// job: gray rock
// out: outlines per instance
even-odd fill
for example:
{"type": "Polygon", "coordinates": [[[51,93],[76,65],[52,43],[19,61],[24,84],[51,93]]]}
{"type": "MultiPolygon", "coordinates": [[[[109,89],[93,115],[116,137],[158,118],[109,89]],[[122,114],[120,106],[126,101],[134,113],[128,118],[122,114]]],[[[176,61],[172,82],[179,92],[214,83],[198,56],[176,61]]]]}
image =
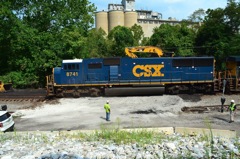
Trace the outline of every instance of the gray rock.
{"type": "Polygon", "coordinates": [[[191,155],[187,157],[198,158],[198,154],[194,153],[191,153],[191,155]]]}
{"type": "Polygon", "coordinates": [[[35,156],[31,155],[26,155],[26,156],[19,158],[22,159],[35,159],[35,156]]]}
{"type": "Polygon", "coordinates": [[[156,154],[157,158],[161,158],[160,159],[164,158],[163,151],[160,151],[156,152],[156,154]]]}
{"type": "Polygon", "coordinates": [[[117,150],[116,149],[116,146],[114,145],[112,145],[108,147],[108,150],[113,151],[117,150]]]}
{"type": "Polygon", "coordinates": [[[51,158],[54,159],[58,159],[62,156],[61,155],[60,153],[53,153],[52,155],[51,153],[51,158]]]}
{"type": "Polygon", "coordinates": [[[68,156],[68,153],[65,151],[63,151],[60,156],[61,158],[65,158],[63,157],[68,156]]]}
{"type": "Polygon", "coordinates": [[[12,156],[8,155],[1,157],[1,159],[12,159],[12,156]]]}
{"type": "Polygon", "coordinates": [[[147,145],[146,148],[146,150],[152,152],[154,149],[152,145],[147,145]]]}
{"type": "Polygon", "coordinates": [[[192,145],[190,144],[189,144],[185,147],[190,151],[194,150],[193,149],[192,145]]]}
{"type": "Polygon", "coordinates": [[[51,154],[45,154],[41,156],[40,159],[46,159],[51,158],[51,154]]]}
{"type": "Polygon", "coordinates": [[[174,143],[165,143],[165,146],[169,149],[173,151],[177,150],[176,149],[176,147],[174,143]]]}
{"type": "Polygon", "coordinates": [[[147,152],[144,156],[145,159],[153,159],[154,158],[152,154],[148,153],[147,152]]]}
{"type": "Polygon", "coordinates": [[[137,150],[137,146],[138,147],[136,143],[134,144],[132,144],[132,148],[133,150],[137,150]]]}
{"type": "Polygon", "coordinates": [[[142,159],[143,157],[144,156],[140,153],[137,153],[136,157],[134,158],[138,159],[142,159]]]}
{"type": "Polygon", "coordinates": [[[121,155],[125,155],[124,148],[123,147],[119,147],[116,149],[116,153],[121,156],[121,155]]]}
{"type": "Polygon", "coordinates": [[[235,147],[232,151],[237,155],[239,155],[239,150],[236,148],[235,147]]]}

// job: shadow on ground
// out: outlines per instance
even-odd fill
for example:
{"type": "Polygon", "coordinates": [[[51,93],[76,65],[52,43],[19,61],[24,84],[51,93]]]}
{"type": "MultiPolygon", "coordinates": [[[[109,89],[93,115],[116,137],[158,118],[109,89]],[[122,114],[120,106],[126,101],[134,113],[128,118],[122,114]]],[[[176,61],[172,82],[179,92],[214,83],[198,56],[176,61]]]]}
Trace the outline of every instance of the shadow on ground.
{"type": "Polygon", "coordinates": [[[204,95],[200,94],[179,94],[179,97],[183,99],[184,101],[189,102],[196,102],[201,101],[201,97],[204,95]]]}

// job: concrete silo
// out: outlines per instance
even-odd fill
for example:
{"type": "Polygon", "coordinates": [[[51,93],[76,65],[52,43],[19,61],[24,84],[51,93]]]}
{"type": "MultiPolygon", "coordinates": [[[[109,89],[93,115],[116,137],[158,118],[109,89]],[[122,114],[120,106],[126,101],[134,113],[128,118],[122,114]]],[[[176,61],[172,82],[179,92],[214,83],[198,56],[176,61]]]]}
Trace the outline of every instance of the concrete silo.
{"type": "Polygon", "coordinates": [[[95,14],[95,24],[97,29],[102,28],[108,35],[108,28],[109,30],[108,25],[108,12],[102,11],[98,12],[95,14]]]}
{"type": "Polygon", "coordinates": [[[108,26],[109,31],[113,29],[115,27],[119,25],[122,26],[124,26],[124,12],[121,10],[111,10],[113,11],[109,11],[108,16],[109,28],[108,26]]]}
{"type": "Polygon", "coordinates": [[[137,12],[133,11],[126,11],[124,14],[124,26],[129,27],[129,28],[133,26],[135,24],[137,24],[137,12]]]}

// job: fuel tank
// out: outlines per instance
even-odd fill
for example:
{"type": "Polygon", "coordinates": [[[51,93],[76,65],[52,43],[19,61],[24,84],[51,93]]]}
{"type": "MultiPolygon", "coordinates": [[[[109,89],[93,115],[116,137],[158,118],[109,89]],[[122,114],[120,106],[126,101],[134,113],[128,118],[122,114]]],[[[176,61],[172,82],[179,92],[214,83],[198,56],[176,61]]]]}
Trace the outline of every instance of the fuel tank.
{"type": "Polygon", "coordinates": [[[130,96],[147,95],[160,95],[164,94],[165,90],[165,87],[124,87],[118,88],[114,87],[116,88],[105,88],[105,96],[130,96]]]}

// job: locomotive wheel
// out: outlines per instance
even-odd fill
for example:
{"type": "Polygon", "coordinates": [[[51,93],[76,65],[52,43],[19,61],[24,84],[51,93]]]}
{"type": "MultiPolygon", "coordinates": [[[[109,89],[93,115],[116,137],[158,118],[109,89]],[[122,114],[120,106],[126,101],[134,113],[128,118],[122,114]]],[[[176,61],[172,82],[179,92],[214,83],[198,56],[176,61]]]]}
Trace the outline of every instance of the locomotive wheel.
{"type": "Polygon", "coordinates": [[[56,97],[61,98],[65,97],[64,96],[63,92],[59,93],[58,94],[57,92],[56,97]]]}
{"type": "Polygon", "coordinates": [[[75,91],[74,93],[73,91],[73,97],[75,98],[79,98],[80,96],[80,92],[75,91]]]}
{"type": "Polygon", "coordinates": [[[57,89],[56,92],[56,97],[63,98],[64,96],[62,89],[57,89]]]}
{"type": "Polygon", "coordinates": [[[168,88],[168,92],[170,95],[174,95],[179,94],[179,88],[177,87],[170,87],[168,88]]]}
{"type": "Polygon", "coordinates": [[[190,87],[189,90],[189,94],[193,94],[196,93],[196,89],[192,87],[190,87]]]}
{"type": "Polygon", "coordinates": [[[96,97],[100,96],[100,90],[96,88],[92,88],[91,90],[90,88],[90,96],[92,97],[96,97]]]}
{"type": "Polygon", "coordinates": [[[212,88],[207,88],[206,90],[206,94],[214,94],[214,90],[213,92],[212,88]]]}
{"type": "Polygon", "coordinates": [[[179,89],[176,88],[176,89],[171,90],[171,94],[174,95],[180,94],[179,93],[179,89]]]}

